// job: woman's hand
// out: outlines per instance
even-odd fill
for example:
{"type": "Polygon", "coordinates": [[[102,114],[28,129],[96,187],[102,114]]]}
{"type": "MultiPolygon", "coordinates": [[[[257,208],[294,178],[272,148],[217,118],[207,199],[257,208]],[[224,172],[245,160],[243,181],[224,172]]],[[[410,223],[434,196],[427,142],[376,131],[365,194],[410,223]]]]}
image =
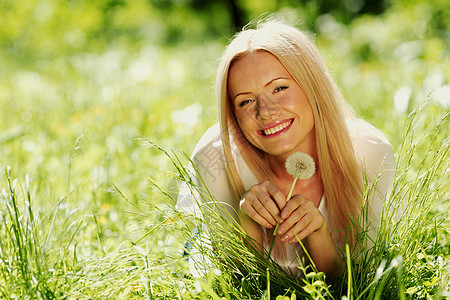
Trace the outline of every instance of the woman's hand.
{"type": "Polygon", "coordinates": [[[292,244],[298,242],[297,238],[302,240],[313,235],[320,235],[322,234],[329,235],[326,223],[322,215],[312,201],[308,200],[300,195],[294,195],[287,203],[281,212],[281,224],[278,229],[277,234],[281,235],[281,241],[287,241],[292,244]]]}
{"type": "Polygon", "coordinates": [[[287,241],[292,244],[298,242],[297,238],[301,240],[306,239],[308,251],[318,270],[326,273],[328,278],[333,278],[337,275],[342,264],[342,258],[339,253],[331,238],[326,221],[313,202],[300,195],[294,195],[287,203],[281,212],[282,222],[276,233],[280,235],[283,242],[287,241]]]}
{"type": "Polygon", "coordinates": [[[251,219],[260,225],[269,229],[274,227],[277,223],[281,221],[281,212],[286,204],[285,198],[282,192],[274,185],[268,181],[253,185],[244,195],[240,203],[240,210],[251,219]]]}

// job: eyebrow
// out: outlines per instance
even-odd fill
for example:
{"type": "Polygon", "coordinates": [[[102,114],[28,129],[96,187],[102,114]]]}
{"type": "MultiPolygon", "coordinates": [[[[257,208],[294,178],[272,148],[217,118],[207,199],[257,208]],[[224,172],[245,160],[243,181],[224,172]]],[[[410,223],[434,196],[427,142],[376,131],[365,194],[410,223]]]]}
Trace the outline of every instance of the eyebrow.
{"type": "MultiPolygon", "coordinates": [[[[282,79],[290,79],[284,76],[278,76],[280,77],[276,77],[267,82],[264,86],[265,87],[266,87],[273,83],[274,81],[282,79]]],[[[233,99],[235,100],[238,96],[244,95],[251,94],[250,92],[243,92],[236,94],[233,99]]]]}

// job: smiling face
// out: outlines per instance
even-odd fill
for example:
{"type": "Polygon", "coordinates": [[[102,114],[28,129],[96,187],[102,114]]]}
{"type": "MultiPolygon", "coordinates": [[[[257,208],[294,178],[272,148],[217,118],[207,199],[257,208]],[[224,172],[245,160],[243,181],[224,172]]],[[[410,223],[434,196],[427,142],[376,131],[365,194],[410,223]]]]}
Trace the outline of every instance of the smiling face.
{"type": "Polygon", "coordinates": [[[238,123],[246,138],[256,147],[272,156],[286,158],[292,153],[300,151],[315,156],[316,152],[314,128],[314,119],[311,106],[303,91],[276,57],[266,51],[259,51],[253,54],[241,57],[231,66],[228,76],[228,92],[238,123]]]}

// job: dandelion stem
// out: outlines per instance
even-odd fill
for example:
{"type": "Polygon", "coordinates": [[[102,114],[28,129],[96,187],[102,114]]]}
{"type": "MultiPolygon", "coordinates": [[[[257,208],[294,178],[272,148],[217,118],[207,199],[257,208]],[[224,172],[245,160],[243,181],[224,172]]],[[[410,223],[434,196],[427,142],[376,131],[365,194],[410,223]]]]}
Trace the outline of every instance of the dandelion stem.
{"type": "Polygon", "coordinates": [[[289,192],[287,198],[286,197],[286,202],[289,201],[292,195],[293,190],[297,180],[299,179],[296,177],[294,177],[294,180],[289,192]]]}
{"type": "MultiPolygon", "coordinates": [[[[270,257],[274,244],[277,233],[278,228],[280,224],[278,222],[274,230],[273,234],[273,238],[271,244],[270,250],[269,251],[268,256],[270,259],[270,257]]],[[[293,190],[295,186],[296,182],[299,179],[296,177],[295,176],[291,187],[287,197],[286,200],[286,202],[288,202],[293,192],[293,190]]]]}
{"type": "Polygon", "coordinates": [[[278,228],[280,224],[278,222],[274,230],[273,235],[274,236],[276,236],[278,228]]]}

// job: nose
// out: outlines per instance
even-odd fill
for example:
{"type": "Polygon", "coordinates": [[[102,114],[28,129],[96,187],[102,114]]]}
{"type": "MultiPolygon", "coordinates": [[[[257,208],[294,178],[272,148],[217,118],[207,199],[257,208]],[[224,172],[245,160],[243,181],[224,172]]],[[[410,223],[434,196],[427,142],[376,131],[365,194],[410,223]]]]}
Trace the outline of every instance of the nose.
{"type": "Polygon", "coordinates": [[[278,106],[271,98],[264,94],[262,94],[257,97],[257,118],[262,120],[266,120],[271,118],[277,114],[279,110],[278,106]]]}

